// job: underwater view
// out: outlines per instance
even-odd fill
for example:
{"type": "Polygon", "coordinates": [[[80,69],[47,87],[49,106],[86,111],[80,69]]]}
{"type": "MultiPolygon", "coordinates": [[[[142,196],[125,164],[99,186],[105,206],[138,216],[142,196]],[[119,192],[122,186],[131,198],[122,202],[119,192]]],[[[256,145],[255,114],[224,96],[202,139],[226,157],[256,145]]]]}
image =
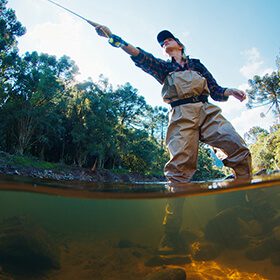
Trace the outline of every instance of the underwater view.
{"type": "Polygon", "coordinates": [[[0,181],[0,280],[17,279],[54,279],[91,279],[106,280],[125,279],[129,280],[182,279],[196,280],[231,279],[278,280],[280,273],[280,177],[277,175],[263,178],[256,178],[249,182],[223,182],[201,183],[173,186],[168,186],[163,183],[153,184],[97,184],[39,180],[32,180],[27,178],[1,176],[0,181]]]}

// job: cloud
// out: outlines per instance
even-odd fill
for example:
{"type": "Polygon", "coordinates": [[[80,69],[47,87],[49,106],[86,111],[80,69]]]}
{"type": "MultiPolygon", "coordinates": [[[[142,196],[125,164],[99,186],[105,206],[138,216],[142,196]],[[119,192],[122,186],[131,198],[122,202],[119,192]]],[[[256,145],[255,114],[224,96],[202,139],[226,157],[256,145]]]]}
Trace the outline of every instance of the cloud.
{"type": "MultiPolygon", "coordinates": [[[[239,132],[242,135],[249,130],[252,126],[260,126],[267,129],[272,125],[274,121],[273,117],[267,117],[262,119],[260,116],[260,112],[266,112],[266,108],[264,107],[249,110],[246,106],[247,101],[241,102],[231,96],[228,102],[217,102],[217,105],[222,108],[223,114],[227,119],[231,121],[239,132]]],[[[247,80],[252,79],[254,75],[258,75],[262,76],[268,73],[272,73],[274,69],[265,67],[264,62],[258,49],[254,47],[251,48],[242,52],[246,59],[245,65],[241,67],[240,72],[247,80]]],[[[245,82],[239,85],[238,89],[245,91],[249,88],[249,84],[245,82]]]]}
{"type": "Polygon", "coordinates": [[[251,79],[256,75],[264,76],[266,73],[272,73],[274,69],[270,68],[266,68],[263,66],[264,62],[259,51],[256,47],[251,47],[253,48],[243,51],[241,54],[245,56],[247,61],[245,65],[241,67],[240,72],[244,77],[248,79],[251,79]]]}
{"type": "MultiPolygon", "coordinates": [[[[263,119],[260,114],[267,111],[267,107],[262,107],[251,109],[250,110],[246,108],[246,102],[243,102],[242,105],[237,105],[237,101],[233,100],[230,105],[225,106],[225,115],[229,115],[231,122],[236,129],[242,137],[247,132],[254,126],[259,126],[265,129],[269,129],[269,127],[273,125],[275,119],[271,114],[267,114],[263,119]],[[236,106],[233,105],[236,104],[236,106]]],[[[246,50],[242,52],[246,59],[245,65],[241,67],[240,72],[246,79],[252,79],[256,75],[263,76],[263,75],[272,73],[275,69],[265,67],[263,57],[262,59],[261,54],[255,46],[250,49],[246,50]]],[[[245,91],[250,88],[248,83],[243,83],[238,86],[238,89],[245,91]]]]}
{"type": "Polygon", "coordinates": [[[239,90],[247,91],[245,90],[249,89],[249,84],[247,83],[243,83],[245,84],[240,84],[238,87],[239,90]]]}
{"type": "Polygon", "coordinates": [[[261,113],[265,112],[267,111],[265,107],[261,107],[248,110],[242,112],[241,111],[239,116],[231,120],[231,122],[235,128],[239,133],[242,136],[252,128],[252,127],[257,126],[268,130],[272,126],[275,121],[275,119],[272,114],[268,113],[265,117],[261,117],[261,113]]]}
{"type": "Polygon", "coordinates": [[[93,28],[86,23],[66,13],[60,12],[54,22],[46,21],[40,24],[33,26],[19,41],[19,46],[21,53],[35,50],[40,53],[47,53],[59,57],[66,55],[76,62],[81,74],[76,78],[79,80],[83,80],[90,76],[96,81],[104,68],[103,55],[101,55],[102,50],[101,47],[101,43],[106,46],[102,40],[96,40],[97,36],[93,28]],[[100,46],[95,46],[100,43],[100,46]]]}
{"type": "Polygon", "coordinates": [[[59,20],[57,23],[47,22],[42,23],[35,26],[20,40],[21,45],[20,46],[24,49],[35,49],[40,52],[44,52],[50,54],[61,55],[65,54],[66,51],[68,55],[74,54],[79,48],[81,44],[80,36],[81,32],[81,23],[74,19],[70,16],[62,12],[59,16],[59,20]]]}

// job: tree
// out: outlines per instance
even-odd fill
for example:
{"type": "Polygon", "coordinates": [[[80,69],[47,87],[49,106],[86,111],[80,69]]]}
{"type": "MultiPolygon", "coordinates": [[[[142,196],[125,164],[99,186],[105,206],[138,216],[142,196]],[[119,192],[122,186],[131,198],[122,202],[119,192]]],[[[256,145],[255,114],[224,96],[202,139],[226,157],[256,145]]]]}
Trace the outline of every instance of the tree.
{"type": "Polygon", "coordinates": [[[7,0],[0,0],[0,54],[0,107],[9,97],[10,91],[13,86],[14,65],[14,61],[18,59],[17,37],[21,36],[26,32],[25,28],[17,20],[14,10],[6,8],[7,0]]]}
{"type": "Polygon", "coordinates": [[[257,140],[260,134],[261,135],[265,135],[265,136],[269,134],[270,133],[266,130],[258,126],[253,126],[255,127],[252,127],[249,131],[244,134],[244,139],[249,143],[255,143],[257,140]]]}
{"type": "Polygon", "coordinates": [[[280,108],[279,104],[280,100],[280,67],[279,58],[277,58],[276,62],[278,69],[271,74],[267,74],[262,77],[256,75],[254,78],[249,80],[250,89],[247,90],[248,96],[248,103],[246,104],[249,109],[261,106],[269,105],[270,106],[268,110],[272,109],[278,123],[280,123],[280,108]]]}
{"type": "Polygon", "coordinates": [[[221,178],[225,175],[219,169],[215,168],[213,163],[214,161],[213,157],[211,157],[211,153],[209,148],[207,148],[207,146],[201,142],[199,144],[198,158],[197,169],[192,179],[193,181],[197,181],[204,180],[202,181],[212,180],[217,178],[221,178]]]}
{"type": "Polygon", "coordinates": [[[262,133],[257,136],[257,141],[250,146],[250,150],[252,154],[252,160],[254,172],[264,169],[271,170],[280,169],[280,128],[276,129],[274,126],[269,134],[262,133]]]}
{"type": "Polygon", "coordinates": [[[267,141],[269,148],[269,149],[273,155],[273,157],[271,161],[270,160],[271,166],[269,167],[273,170],[278,169],[276,170],[280,170],[280,129],[279,129],[272,133],[271,133],[267,140],[267,141]]]}
{"type": "Polygon", "coordinates": [[[146,114],[147,106],[146,102],[143,96],[139,96],[137,93],[137,89],[133,88],[129,83],[124,84],[126,85],[121,86],[115,91],[113,92],[112,99],[114,106],[117,110],[117,114],[120,126],[123,127],[123,126],[137,128],[142,127],[143,119],[146,114]]]}
{"type": "Polygon", "coordinates": [[[155,137],[160,143],[162,149],[163,149],[166,132],[168,121],[168,115],[167,113],[168,109],[164,107],[160,106],[153,107],[149,106],[147,108],[147,114],[144,121],[144,128],[149,130],[151,137],[155,137]]]}
{"type": "Polygon", "coordinates": [[[116,152],[116,133],[115,129],[117,125],[116,111],[112,104],[112,99],[111,87],[108,83],[106,86],[103,82],[104,80],[94,83],[90,80],[81,83],[77,84],[73,87],[72,92],[73,97],[69,104],[68,119],[68,128],[69,134],[67,152],[68,160],[71,159],[71,161],[80,166],[87,166],[96,162],[97,166],[104,169],[106,161],[112,161],[113,163],[116,152]]]}
{"type": "Polygon", "coordinates": [[[269,129],[270,133],[276,132],[276,131],[280,129],[280,124],[276,124],[272,125],[269,129]]]}
{"type": "Polygon", "coordinates": [[[8,143],[13,143],[12,147],[16,153],[23,154],[33,146],[41,141],[46,142],[46,131],[55,129],[59,123],[57,112],[57,108],[65,91],[65,85],[67,80],[72,79],[77,70],[75,64],[65,56],[57,60],[56,57],[45,54],[34,53],[26,53],[22,59],[18,60],[15,66],[16,70],[14,77],[14,86],[9,98],[1,108],[1,114],[6,115],[5,124],[2,128],[10,139],[5,140],[8,143]]]}
{"type": "Polygon", "coordinates": [[[164,153],[155,138],[151,138],[145,130],[135,129],[125,129],[125,132],[123,140],[125,141],[125,145],[119,146],[119,150],[121,159],[121,163],[124,168],[132,172],[138,172],[148,174],[162,174],[164,165],[167,160],[167,153],[164,153]]]}

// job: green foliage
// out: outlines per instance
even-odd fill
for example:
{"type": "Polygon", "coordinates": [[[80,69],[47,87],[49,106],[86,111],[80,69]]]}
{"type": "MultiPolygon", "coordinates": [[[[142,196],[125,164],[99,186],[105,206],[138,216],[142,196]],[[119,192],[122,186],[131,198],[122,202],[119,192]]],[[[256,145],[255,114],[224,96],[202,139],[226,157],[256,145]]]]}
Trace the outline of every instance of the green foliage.
{"type": "MultiPolygon", "coordinates": [[[[166,108],[149,106],[144,99],[133,86],[127,83],[114,90],[107,79],[103,76],[95,83],[89,79],[80,83],[75,82],[75,76],[78,70],[74,62],[67,55],[60,58],[51,55],[34,52],[19,56],[17,48],[17,38],[25,33],[25,28],[17,21],[14,11],[6,8],[7,0],[0,0],[0,107],[0,150],[14,154],[12,164],[45,168],[53,168],[55,163],[75,164],[80,166],[106,168],[120,171],[124,170],[146,174],[163,175],[163,168],[169,157],[164,141],[168,120],[166,108]],[[33,160],[40,157],[41,161],[33,160]]],[[[221,175],[218,171],[212,168],[213,163],[208,150],[201,146],[198,166],[197,179],[209,179],[221,175]]]]}
{"type": "Polygon", "coordinates": [[[135,171],[140,173],[153,174],[158,174],[159,172],[162,174],[163,167],[168,158],[166,153],[160,147],[158,143],[154,138],[150,137],[146,131],[137,129],[139,130],[130,130],[123,131],[123,135],[119,135],[121,141],[118,142],[118,147],[120,151],[122,165],[130,171],[135,171]]]}
{"type": "Polygon", "coordinates": [[[14,49],[17,42],[16,37],[24,35],[25,31],[26,31],[24,27],[22,26],[20,22],[17,21],[16,16],[14,10],[6,8],[7,0],[0,0],[0,9],[1,13],[0,24],[0,48],[1,52],[2,50],[7,52],[14,49]]]}
{"type": "Polygon", "coordinates": [[[68,151],[68,158],[72,158],[72,161],[80,166],[87,164],[88,160],[91,158],[97,158],[99,167],[104,167],[105,163],[109,156],[113,156],[116,138],[115,133],[115,129],[117,122],[116,109],[112,106],[112,102],[111,98],[112,94],[110,87],[106,89],[102,89],[100,85],[96,84],[91,81],[86,81],[86,82],[75,85],[71,92],[72,97],[73,97],[69,104],[68,117],[69,137],[68,141],[70,144],[71,150],[68,151]],[[73,155],[73,149],[75,152],[73,155]]]}
{"type": "Polygon", "coordinates": [[[160,107],[156,106],[157,107],[153,108],[150,106],[148,106],[146,112],[146,116],[143,124],[145,129],[148,130],[151,136],[157,138],[160,143],[162,150],[164,147],[164,141],[166,132],[166,128],[168,124],[168,116],[167,112],[168,112],[167,108],[159,106],[160,107]]]}
{"type": "Polygon", "coordinates": [[[258,126],[253,126],[255,127],[252,127],[249,131],[245,133],[244,137],[245,141],[247,141],[249,143],[255,143],[260,135],[262,135],[266,136],[270,133],[268,131],[258,126]]]}
{"type": "Polygon", "coordinates": [[[18,54],[17,43],[16,38],[23,35],[25,32],[25,28],[16,20],[15,12],[11,9],[6,8],[7,0],[0,0],[0,54],[0,106],[6,101],[9,96],[9,92],[13,87],[13,75],[16,71],[14,63],[18,58],[18,54]]]}
{"type": "Polygon", "coordinates": [[[62,80],[65,78],[75,74],[76,68],[74,64],[67,59],[68,63],[65,63],[66,58],[64,57],[58,60],[52,55],[34,53],[26,53],[23,57],[15,62],[17,70],[13,77],[14,81],[13,89],[10,93],[9,97],[1,107],[0,114],[3,120],[1,128],[5,136],[2,140],[7,145],[7,151],[22,154],[31,150],[35,144],[40,145],[45,145],[51,142],[48,133],[57,133],[61,130],[60,123],[59,108],[64,101],[65,87],[67,80],[62,80]]]}
{"type": "Polygon", "coordinates": [[[210,150],[202,143],[201,142],[199,146],[199,150],[198,163],[197,170],[192,179],[192,180],[197,181],[204,181],[211,180],[224,177],[224,173],[219,169],[215,167],[213,163],[214,159],[211,156],[210,150]]]}
{"type": "Polygon", "coordinates": [[[147,109],[147,105],[145,99],[137,94],[137,89],[133,88],[128,82],[124,86],[120,86],[112,95],[112,101],[116,109],[116,111],[120,125],[123,126],[135,128],[142,126],[142,120],[144,119],[145,113],[147,109]]]}
{"type": "Polygon", "coordinates": [[[271,170],[280,169],[280,128],[276,129],[274,128],[270,134],[262,134],[264,133],[259,134],[255,143],[250,146],[250,148],[252,155],[253,168],[254,172],[261,171],[259,170],[264,169],[271,170]]]}
{"type": "Polygon", "coordinates": [[[53,163],[38,160],[37,158],[28,156],[13,155],[8,157],[10,158],[5,162],[10,165],[17,166],[30,167],[42,169],[51,170],[60,168],[60,165],[53,163]]]}

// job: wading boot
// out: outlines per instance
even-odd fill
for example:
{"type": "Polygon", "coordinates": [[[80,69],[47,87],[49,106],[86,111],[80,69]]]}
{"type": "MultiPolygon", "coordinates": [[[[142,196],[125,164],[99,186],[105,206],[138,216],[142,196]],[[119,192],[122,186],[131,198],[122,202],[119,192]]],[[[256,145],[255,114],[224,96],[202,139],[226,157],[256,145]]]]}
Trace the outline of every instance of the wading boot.
{"type": "Polygon", "coordinates": [[[185,254],[188,252],[186,245],[183,239],[179,233],[165,233],[162,237],[159,244],[158,249],[158,254],[163,255],[185,254]]]}

